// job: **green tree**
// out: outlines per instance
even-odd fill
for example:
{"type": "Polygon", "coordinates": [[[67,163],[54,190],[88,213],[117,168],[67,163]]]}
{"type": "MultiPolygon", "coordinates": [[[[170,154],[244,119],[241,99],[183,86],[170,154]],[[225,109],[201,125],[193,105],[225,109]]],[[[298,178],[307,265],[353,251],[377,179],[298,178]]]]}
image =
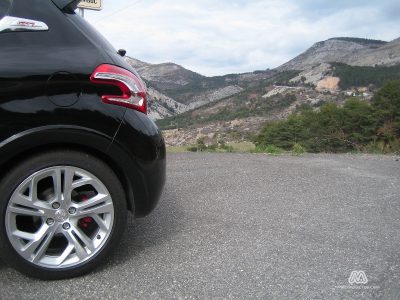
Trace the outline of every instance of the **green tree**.
{"type": "Polygon", "coordinates": [[[393,144],[397,150],[400,137],[400,80],[396,80],[388,83],[376,93],[373,99],[372,104],[376,112],[375,113],[378,120],[377,137],[378,141],[382,143],[382,150],[387,151],[393,151],[396,149],[391,149],[393,144]]]}

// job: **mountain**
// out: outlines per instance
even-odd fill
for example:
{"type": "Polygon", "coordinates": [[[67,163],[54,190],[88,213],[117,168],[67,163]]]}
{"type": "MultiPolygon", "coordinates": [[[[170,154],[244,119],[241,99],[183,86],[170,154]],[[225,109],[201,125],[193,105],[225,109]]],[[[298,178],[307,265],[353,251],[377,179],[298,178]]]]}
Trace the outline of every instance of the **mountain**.
{"type": "Polygon", "coordinates": [[[350,96],[357,96],[367,101],[371,99],[375,90],[388,80],[400,79],[400,38],[389,42],[355,38],[333,38],[315,44],[303,53],[276,69],[250,72],[242,74],[230,74],[222,76],[207,77],[173,63],[151,64],[132,58],[127,58],[128,62],[135,67],[147,84],[149,93],[149,114],[164,131],[167,144],[171,145],[194,144],[200,138],[206,138],[207,143],[215,143],[221,140],[225,142],[247,140],[268,121],[284,119],[292,113],[302,109],[317,109],[326,102],[342,103],[350,96]]]}
{"type": "Polygon", "coordinates": [[[168,90],[182,87],[193,82],[194,81],[206,77],[199,74],[186,69],[179,65],[172,63],[151,64],[129,57],[126,58],[128,63],[132,65],[144,79],[156,87],[161,90],[168,90]]]}
{"type": "Polygon", "coordinates": [[[130,57],[126,57],[126,61],[133,66],[147,83],[150,98],[149,113],[150,117],[156,120],[176,115],[212,102],[220,100],[234,95],[240,92],[255,81],[267,78],[271,75],[271,71],[259,71],[240,74],[230,74],[223,76],[207,77],[186,69],[179,65],[173,63],[151,64],[130,57]]]}
{"type": "Polygon", "coordinates": [[[394,40],[391,42],[386,42],[382,41],[356,38],[333,38],[328,40],[319,42],[315,44],[310,48],[301,54],[278,68],[279,71],[290,70],[306,70],[323,63],[333,63],[331,62],[343,63],[352,66],[373,66],[377,65],[392,66],[400,63],[400,43],[399,39],[394,40]]]}
{"type": "Polygon", "coordinates": [[[372,66],[376,65],[387,66],[391,66],[400,64],[400,38],[392,41],[378,48],[374,49],[366,49],[360,52],[358,56],[350,65],[359,66],[372,66]]]}

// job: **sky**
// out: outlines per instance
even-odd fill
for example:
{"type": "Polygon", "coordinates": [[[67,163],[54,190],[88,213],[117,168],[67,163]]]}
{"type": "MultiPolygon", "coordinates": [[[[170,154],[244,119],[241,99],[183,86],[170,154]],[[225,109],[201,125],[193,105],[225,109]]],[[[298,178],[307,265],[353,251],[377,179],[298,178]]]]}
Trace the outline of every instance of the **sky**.
{"type": "Polygon", "coordinates": [[[400,36],[400,0],[330,0],[215,0],[103,0],[103,11],[85,11],[85,19],[93,25],[118,49],[127,49],[127,55],[149,63],[173,62],[206,76],[213,76],[274,68],[286,62],[306,50],[316,42],[335,37],[357,37],[390,41],[400,36]]]}

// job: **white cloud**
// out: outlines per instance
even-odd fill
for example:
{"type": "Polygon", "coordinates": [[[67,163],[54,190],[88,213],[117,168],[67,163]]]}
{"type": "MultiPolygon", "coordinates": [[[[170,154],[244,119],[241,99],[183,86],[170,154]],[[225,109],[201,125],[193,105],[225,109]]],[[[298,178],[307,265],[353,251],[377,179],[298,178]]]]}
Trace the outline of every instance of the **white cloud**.
{"type": "Polygon", "coordinates": [[[141,0],[135,1],[109,0],[105,3],[103,12],[86,12],[87,20],[94,24],[111,42],[117,48],[125,48],[129,55],[148,62],[157,63],[169,61],[177,63],[197,72],[207,75],[218,75],[264,69],[279,66],[303,51],[315,42],[337,36],[351,36],[391,40],[397,37],[400,21],[393,12],[391,18],[388,7],[397,7],[395,1],[380,1],[364,3],[360,1],[340,1],[335,5],[321,1],[267,0],[225,0],[221,1],[201,0],[190,2],[182,0],[141,0]]]}

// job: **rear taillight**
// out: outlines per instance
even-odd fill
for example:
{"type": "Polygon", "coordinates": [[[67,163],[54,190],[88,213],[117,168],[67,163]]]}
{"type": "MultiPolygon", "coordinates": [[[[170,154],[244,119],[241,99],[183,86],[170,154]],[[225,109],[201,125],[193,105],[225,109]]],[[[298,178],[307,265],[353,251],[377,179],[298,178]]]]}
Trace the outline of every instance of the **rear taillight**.
{"type": "Polygon", "coordinates": [[[147,93],[145,85],[141,79],[131,72],[127,70],[114,65],[102,64],[96,68],[90,78],[91,82],[97,84],[108,84],[116,86],[121,90],[122,95],[102,95],[102,101],[106,103],[123,106],[129,108],[134,109],[143,113],[147,114],[147,93]]]}

